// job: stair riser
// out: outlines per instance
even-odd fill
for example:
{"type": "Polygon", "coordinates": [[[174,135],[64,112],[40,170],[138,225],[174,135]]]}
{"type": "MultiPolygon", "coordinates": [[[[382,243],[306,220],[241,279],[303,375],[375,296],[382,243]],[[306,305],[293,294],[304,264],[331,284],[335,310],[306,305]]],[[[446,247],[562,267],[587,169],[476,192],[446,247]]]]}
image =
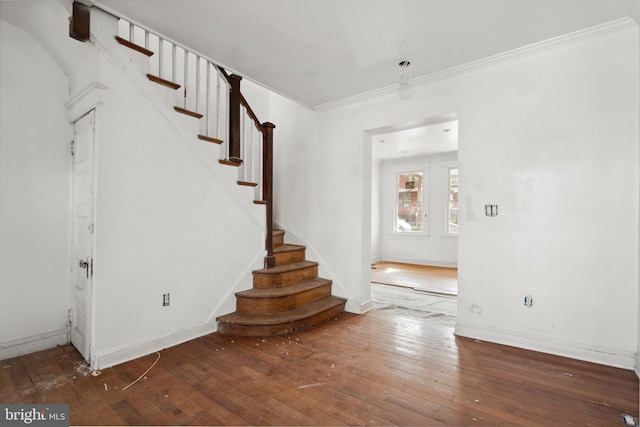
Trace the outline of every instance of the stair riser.
{"type": "Polygon", "coordinates": [[[274,254],[276,262],[276,266],[294,263],[301,262],[306,259],[305,250],[301,248],[301,250],[292,251],[274,254]]]}
{"type": "Polygon", "coordinates": [[[317,278],[318,274],[318,266],[316,265],[296,270],[278,273],[267,274],[261,273],[262,274],[254,273],[253,282],[254,288],[262,289],[275,288],[285,286],[296,283],[317,278]]]}
{"type": "Polygon", "coordinates": [[[284,244],[284,234],[282,233],[274,233],[272,239],[273,243],[273,247],[274,249],[284,244]]]}
{"type": "Polygon", "coordinates": [[[277,325],[244,325],[232,324],[221,321],[218,322],[218,333],[230,335],[263,337],[266,336],[273,336],[284,335],[304,330],[309,328],[333,317],[344,311],[344,304],[340,304],[306,318],[277,325]]]}
{"type": "Polygon", "coordinates": [[[293,295],[274,298],[250,298],[238,296],[237,301],[237,311],[242,313],[255,314],[266,314],[290,310],[321,299],[327,297],[331,294],[331,283],[323,286],[312,289],[293,295]]]}

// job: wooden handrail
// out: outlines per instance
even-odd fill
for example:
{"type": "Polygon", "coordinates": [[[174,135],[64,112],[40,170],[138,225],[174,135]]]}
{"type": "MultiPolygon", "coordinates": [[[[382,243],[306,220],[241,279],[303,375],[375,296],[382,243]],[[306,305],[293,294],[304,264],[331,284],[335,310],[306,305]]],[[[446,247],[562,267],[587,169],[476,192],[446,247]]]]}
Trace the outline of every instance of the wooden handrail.
{"type": "Polygon", "coordinates": [[[251,118],[259,132],[265,133],[264,132],[264,125],[260,123],[260,122],[251,107],[248,103],[245,97],[240,92],[240,101],[242,106],[244,106],[247,111],[247,115],[251,118]]]}

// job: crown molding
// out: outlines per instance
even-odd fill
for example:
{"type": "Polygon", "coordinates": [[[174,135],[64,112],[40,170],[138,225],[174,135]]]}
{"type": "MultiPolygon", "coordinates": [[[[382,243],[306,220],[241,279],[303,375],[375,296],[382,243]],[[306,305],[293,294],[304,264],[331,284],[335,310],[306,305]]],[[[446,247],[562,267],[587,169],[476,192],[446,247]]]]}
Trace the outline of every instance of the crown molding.
{"type": "MultiPolygon", "coordinates": [[[[409,85],[419,85],[434,82],[478,70],[488,66],[513,60],[518,58],[561,47],[625,30],[638,27],[635,21],[629,17],[625,17],[612,21],[528,45],[498,54],[416,78],[410,80],[409,85]]],[[[333,109],[393,93],[398,90],[398,83],[385,87],[316,106],[311,109],[319,112],[333,109]]]]}

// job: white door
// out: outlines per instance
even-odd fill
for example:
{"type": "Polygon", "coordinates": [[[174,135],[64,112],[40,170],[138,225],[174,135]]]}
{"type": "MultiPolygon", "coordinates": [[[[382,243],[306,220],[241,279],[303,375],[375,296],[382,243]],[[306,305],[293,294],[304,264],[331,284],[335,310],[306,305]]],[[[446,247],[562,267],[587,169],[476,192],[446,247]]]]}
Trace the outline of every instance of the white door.
{"type": "Polygon", "coordinates": [[[94,145],[95,111],[94,109],[74,123],[72,210],[72,237],[71,248],[72,292],[71,327],[71,342],[79,351],[86,360],[90,362],[91,332],[92,323],[91,318],[92,283],[93,267],[93,195],[94,173],[94,145]]]}

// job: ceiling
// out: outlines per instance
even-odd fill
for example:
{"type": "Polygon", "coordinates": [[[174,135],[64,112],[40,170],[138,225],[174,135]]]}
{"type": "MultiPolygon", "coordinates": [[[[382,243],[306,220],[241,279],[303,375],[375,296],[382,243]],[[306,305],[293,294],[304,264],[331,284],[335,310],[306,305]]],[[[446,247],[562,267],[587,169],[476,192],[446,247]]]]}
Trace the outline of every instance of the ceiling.
{"type": "Polygon", "coordinates": [[[398,63],[403,60],[410,60],[413,79],[599,24],[630,16],[638,0],[153,0],[97,0],[103,5],[201,53],[233,71],[302,104],[313,108],[397,84],[398,63]]]}
{"type": "Polygon", "coordinates": [[[452,120],[434,124],[410,128],[403,130],[373,135],[372,138],[372,159],[376,161],[398,159],[434,155],[450,152],[454,152],[458,150],[458,120],[452,120]]]}

